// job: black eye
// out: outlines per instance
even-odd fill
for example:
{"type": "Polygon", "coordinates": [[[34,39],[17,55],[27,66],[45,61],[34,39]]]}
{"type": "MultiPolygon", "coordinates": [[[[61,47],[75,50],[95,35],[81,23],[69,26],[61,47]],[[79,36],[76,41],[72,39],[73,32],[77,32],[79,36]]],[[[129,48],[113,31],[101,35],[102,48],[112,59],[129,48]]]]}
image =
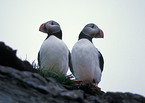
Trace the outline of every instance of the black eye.
{"type": "Polygon", "coordinates": [[[52,20],[51,25],[54,25],[54,22],[52,20]]]}
{"type": "Polygon", "coordinates": [[[94,28],[94,24],[93,23],[92,28],[94,28]]]}

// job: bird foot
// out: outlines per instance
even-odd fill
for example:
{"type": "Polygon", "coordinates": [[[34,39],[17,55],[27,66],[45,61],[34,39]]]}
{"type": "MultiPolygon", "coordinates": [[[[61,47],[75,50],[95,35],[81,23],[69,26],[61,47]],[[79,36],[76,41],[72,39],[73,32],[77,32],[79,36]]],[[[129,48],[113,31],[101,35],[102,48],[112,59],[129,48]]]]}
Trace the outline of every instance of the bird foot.
{"type": "Polygon", "coordinates": [[[95,85],[94,84],[94,89],[97,90],[101,90],[101,88],[95,85]]]}
{"type": "Polygon", "coordinates": [[[82,82],[82,80],[73,80],[76,82],[82,82]]]}
{"type": "Polygon", "coordinates": [[[98,87],[98,83],[97,82],[93,84],[94,88],[95,88],[99,90],[102,88],[98,87]]]}

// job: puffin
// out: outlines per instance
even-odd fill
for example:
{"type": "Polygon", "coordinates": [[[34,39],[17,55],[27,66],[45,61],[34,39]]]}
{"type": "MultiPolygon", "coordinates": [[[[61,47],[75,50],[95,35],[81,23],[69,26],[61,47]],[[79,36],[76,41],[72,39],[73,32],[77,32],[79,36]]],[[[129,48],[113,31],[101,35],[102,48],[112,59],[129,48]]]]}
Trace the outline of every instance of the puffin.
{"type": "Polygon", "coordinates": [[[60,26],[56,21],[52,20],[51,20],[47,22],[42,24],[41,25],[39,29],[39,31],[47,34],[47,36],[43,43],[42,44],[39,51],[38,56],[38,64],[40,68],[40,69],[51,70],[56,72],[60,72],[64,74],[66,74],[68,70],[69,62],[69,57],[70,53],[68,48],[64,42],[62,40],[62,31],[60,26]]]}
{"type": "Polygon", "coordinates": [[[71,60],[72,66],[71,71],[75,77],[76,81],[80,81],[84,83],[90,83],[98,87],[98,84],[101,80],[102,73],[104,64],[104,60],[102,55],[99,50],[95,47],[92,41],[93,38],[102,38],[104,37],[104,33],[103,32],[97,25],[93,23],[90,23],[86,25],[80,33],[79,36],[78,40],[73,47],[71,53],[71,60]]]}

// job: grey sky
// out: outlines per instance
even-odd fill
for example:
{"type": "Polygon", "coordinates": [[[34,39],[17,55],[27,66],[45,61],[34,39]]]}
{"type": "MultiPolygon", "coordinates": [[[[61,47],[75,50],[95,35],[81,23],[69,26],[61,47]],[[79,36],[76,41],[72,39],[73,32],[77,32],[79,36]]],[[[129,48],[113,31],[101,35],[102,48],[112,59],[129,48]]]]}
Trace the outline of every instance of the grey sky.
{"type": "Polygon", "coordinates": [[[26,59],[31,62],[37,59],[37,54],[43,41],[47,35],[38,31],[40,25],[44,22],[49,20],[53,20],[57,21],[60,25],[62,29],[63,35],[63,40],[67,45],[70,51],[77,40],[80,32],[86,24],[92,22],[98,25],[104,32],[105,39],[93,39],[94,44],[101,52],[105,60],[105,65],[102,80],[99,85],[104,91],[114,91],[131,92],[141,94],[145,96],[145,91],[144,89],[145,85],[144,80],[145,82],[145,33],[144,29],[145,25],[145,0],[72,0],[38,0],[10,0],[0,0],[0,41],[4,41],[5,43],[18,50],[18,55],[22,60],[26,59]]]}

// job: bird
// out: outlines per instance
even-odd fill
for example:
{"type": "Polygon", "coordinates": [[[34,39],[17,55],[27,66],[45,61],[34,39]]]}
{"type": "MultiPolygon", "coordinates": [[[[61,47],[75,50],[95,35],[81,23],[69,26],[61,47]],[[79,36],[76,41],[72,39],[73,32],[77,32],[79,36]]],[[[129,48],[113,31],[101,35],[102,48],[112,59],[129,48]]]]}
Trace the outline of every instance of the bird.
{"type": "Polygon", "coordinates": [[[39,30],[40,32],[47,33],[47,37],[46,38],[42,44],[39,51],[38,56],[38,64],[41,70],[42,69],[47,70],[51,70],[56,72],[60,72],[64,74],[66,74],[68,70],[69,62],[69,58],[70,52],[67,46],[62,40],[62,31],[60,26],[56,21],[52,20],[49,21],[44,23],[40,25],[39,30]]]}
{"type": "Polygon", "coordinates": [[[88,23],[83,29],[80,33],[79,36],[78,40],[73,47],[71,53],[71,58],[72,68],[70,68],[71,72],[72,72],[76,79],[76,81],[81,81],[87,83],[91,83],[95,85],[96,86],[98,86],[98,84],[101,80],[102,73],[104,65],[104,60],[102,55],[99,50],[95,47],[92,41],[93,38],[104,38],[104,34],[103,32],[96,24],[92,23],[88,23]]]}

